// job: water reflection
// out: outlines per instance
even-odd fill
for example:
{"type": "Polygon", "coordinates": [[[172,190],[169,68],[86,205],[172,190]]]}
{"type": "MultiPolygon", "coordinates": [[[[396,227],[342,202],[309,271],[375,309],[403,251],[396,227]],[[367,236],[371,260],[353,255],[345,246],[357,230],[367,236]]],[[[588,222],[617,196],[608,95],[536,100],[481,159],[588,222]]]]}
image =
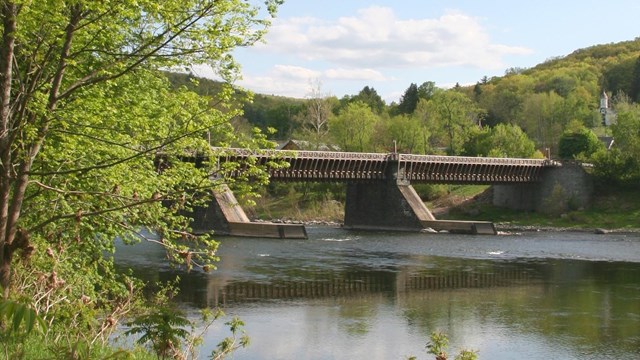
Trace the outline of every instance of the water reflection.
{"type": "MultiPolygon", "coordinates": [[[[587,234],[532,234],[519,237],[428,237],[412,234],[355,234],[336,229],[311,229],[309,241],[224,238],[220,251],[219,269],[209,274],[195,271],[188,274],[167,266],[161,249],[145,244],[117,255],[119,266],[131,268],[147,281],[172,280],[178,273],[181,277],[179,302],[191,308],[222,306],[245,319],[253,344],[248,350],[236,354],[236,359],[340,358],[401,359],[408,355],[423,355],[426,336],[433,330],[442,330],[449,334],[452,347],[463,346],[480,350],[481,358],[502,359],[525,358],[632,358],[640,354],[640,238],[631,235],[594,238],[587,234]],[[595,261],[604,257],[610,261],[595,261]]],[[[215,344],[216,335],[212,334],[209,344],[215,344]]]]}

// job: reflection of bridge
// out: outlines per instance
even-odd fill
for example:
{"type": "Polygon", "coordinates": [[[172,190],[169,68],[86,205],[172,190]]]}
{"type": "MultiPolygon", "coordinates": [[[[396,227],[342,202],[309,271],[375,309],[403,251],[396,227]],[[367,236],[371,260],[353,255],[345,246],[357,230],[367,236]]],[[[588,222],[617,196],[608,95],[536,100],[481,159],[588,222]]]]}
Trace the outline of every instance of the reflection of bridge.
{"type": "Polygon", "coordinates": [[[400,293],[427,290],[445,290],[515,286],[536,284],[540,282],[538,275],[529,270],[513,268],[506,268],[484,272],[450,271],[428,274],[376,272],[368,272],[348,274],[311,281],[275,281],[268,283],[263,283],[247,281],[236,281],[221,285],[208,286],[207,300],[218,304],[230,301],[245,301],[277,299],[355,297],[371,294],[382,293],[400,293]]]}
{"type": "MultiPolygon", "coordinates": [[[[225,148],[215,148],[219,163],[232,166],[221,166],[228,176],[238,176],[247,170],[249,164],[264,165],[273,181],[327,181],[348,183],[344,224],[345,228],[369,230],[418,231],[430,228],[438,231],[445,230],[455,232],[478,234],[496,234],[495,228],[491,222],[471,221],[437,221],[410,184],[416,183],[501,184],[530,184],[540,181],[546,169],[561,165],[551,160],[464,157],[402,154],[355,153],[339,152],[275,150],[257,150],[225,148]],[[282,163],[286,166],[272,166],[282,163]]],[[[303,226],[251,222],[237,203],[236,199],[227,187],[216,193],[216,203],[205,209],[197,209],[194,218],[193,229],[200,232],[214,231],[241,236],[277,237],[284,238],[306,238],[306,232],[303,226]]]]}

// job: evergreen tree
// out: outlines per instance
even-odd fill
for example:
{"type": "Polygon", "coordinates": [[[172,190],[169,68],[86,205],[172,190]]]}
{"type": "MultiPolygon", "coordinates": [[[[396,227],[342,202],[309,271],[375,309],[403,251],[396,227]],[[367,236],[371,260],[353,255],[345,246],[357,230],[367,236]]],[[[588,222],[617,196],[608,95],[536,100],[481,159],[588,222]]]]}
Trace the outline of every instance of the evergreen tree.
{"type": "Polygon", "coordinates": [[[397,110],[399,114],[410,114],[414,112],[416,108],[419,98],[417,85],[415,83],[411,83],[409,87],[407,88],[398,105],[397,110]]]}
{"type": "Polygon", "coordinates": [[[351,102],[356,101],[360,101],[368,105],[372,111],[378,114],[382,113],[384,109],[385,105],[384,101],[373,87],[365,86],[356,96],[351,99],[351,102]]]}

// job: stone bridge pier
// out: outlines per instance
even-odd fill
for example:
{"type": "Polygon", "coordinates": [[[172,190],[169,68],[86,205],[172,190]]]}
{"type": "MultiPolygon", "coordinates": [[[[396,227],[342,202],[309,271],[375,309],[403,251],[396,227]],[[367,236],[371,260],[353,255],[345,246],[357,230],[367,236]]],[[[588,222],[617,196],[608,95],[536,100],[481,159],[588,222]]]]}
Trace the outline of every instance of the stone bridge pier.
{"type": "Polygon", "coordinates": [[[436,219],[425,205],[409,182],[398,178],[398,168],[397,163],[392,163],[386,169],[387,173],[384,180],[379,180],[374,182],[354,183],[347,184],[347,189],[345,209],[344,227],[350,229],[373,230],[419,231],[425,228],[422,221],[432,221],[436,219]]]}
{"type": "Polygon", "coordinates": [[[475,221],[437,220],[426,206],[408,180],[404,179],[404,168],[398,165],[398,161],[391,161],[387,168],[385,179],[371,182],[348,183],[347,188],[345,210],[344,227],[348,229],[386,231],[417,231],[430,230],[474,234],[497,234],[496,230],[492,222],[475,221]]]}

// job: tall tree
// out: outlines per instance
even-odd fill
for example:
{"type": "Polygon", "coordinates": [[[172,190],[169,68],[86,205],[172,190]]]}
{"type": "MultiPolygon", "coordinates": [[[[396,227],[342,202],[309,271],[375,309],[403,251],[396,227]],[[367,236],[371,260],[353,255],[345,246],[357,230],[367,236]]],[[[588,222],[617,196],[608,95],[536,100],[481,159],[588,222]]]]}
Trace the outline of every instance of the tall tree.
{"type": "Polygon", "coordinates": [[[376,139],[379,151],[390,151],[394,150],[405,153],[418,153],[427,154],[429,147],[429,132],[417,116],[413,115],[397,115],[395,117],[384,119],[377,129],[376,139]]]}
{"type": "Polygon", "coordinates": [[[329,130],[328,123],[333,109],[332,99],[329,95],[322,92],[322,86],[321,81],[317,80],[311,83],[311,89],[306,104],[306,110],[299,115],[301,125],[299,135],[304,139],[309,141],[313,150],[318,150],[321,144],[325,143],[329,130]]]}
{"type": "Polygon", "coordinates": [[[640,55],[635,63],[633,70],[631,82],[630,87],[629,95],[634,102],[640,102],[640,55]]]}
{"type": "Polygon", "coordinates": [[[355,102],[349,104],[346,108],[342,109],[338,115],[329,119],[329,128],[332,135],[343,151],[354,151],[358,152],[371,151],[371,138],[374,131],[375,124],[379,120],[377,115],[363,102],[355,102]]]}
{"type": "MultiPolygon", "coordinates": [[[[189,265],[198,264],[204,266],[213,260],[216,244],[207,237],[199,238],[202,248],[196,252],[176,241],[188,237],[188,218],[179,215],[177,209],[187,210],[210,192],[212,167],[199,168],[180,159],[196,154],[212,155],[207,138],[218,144],[228,144],[233,140],[228,120],[240,113],[228,108],[231,91],[223,91],[215,108],[209,106],[209,99],[201,98],[183,88],[172,94],[161,70],[209,64],[224,78],[230,80],[237,77],[237,66],[230,54],[236,47],[252,45],[262,37],[269,22],[260,16],[257,8],[242,0],[124,1],[112,2],[85,0],[20,1],[2,0],[0,4],[1,31],[0,60],[0,281],[5,297],[10,296],[12,268],[20,251],[24,257],[33,256],[51,278],[81,274],[89,279],[98,272],[109,274],[110,265],[103,257],[103,250],[112,250],[116,235],[128,241],[136,238],[143,227],[157,230],[162,244],[189,265]]],[[[68,298],[78,298],[94,284],[71,289],[68,298]]],[[[266,4],[272,16],[280,0],[270,0],[266,4]]]]}
{"type": "Polygon", "coordinates": [[[528,158],[533,157],[536,153],[535,143],[531,140],[528,137],[519,126],[510,124],[498,124],[497,126],[489,130],[488,147],[485,155],[495,157],[505,157],[528,158]]]}
{"type": "Polygon", "coordinates": [[[399,114],[410,114],[414,112],[418,103],[419,99],[418,88],[415,83],[411,83],[409,87],[407,88],[398,105],[397,110],[399,114]]]}
{"type": "Polygon", "coordinates": [[[563,133],[559,140],[558,151],[558,155],[563,159],[572,159],[578,157],[584,159],[588,159],[596,152],[603,149],[604,145],[593,132],[585,127],[581,123],[577,121],[563,133]]]}
{"type": "Polygon", "coordinates": [[[637,189],[640,179],[640,105],[633,103],[627,103],[621,102],[616,105],[617,117],[617,123],[611,126],[615,142],[613,148],[609,151],[602,150],[594,154],[594,169],[596,174],[609,184],[613,184],[618,183],[627,185],[637,189]]]}
{"type": "Polygon", "coordinates": [[[435,86],[435,82],[431,81],[426,81],[419,86],[417,90],[418,90],[418,95],[419,99],[421,99],[430,100],[436,92],[437,91],[437,87],[435,86]]]}
{"type": "Polygon", "coordinates": [[[472,130],[480,128],[480,121],[483,111],[477,107],[477,105],[463,93],[452,90],[437,93],[430,102],[431,109],[433,116],[433,126],[434,140],[440,139],[441,144],[445,145],[447,149],[447,153],[451,155],[459,155],[463,150],[463,145],[470,137],[472,130]]]}

